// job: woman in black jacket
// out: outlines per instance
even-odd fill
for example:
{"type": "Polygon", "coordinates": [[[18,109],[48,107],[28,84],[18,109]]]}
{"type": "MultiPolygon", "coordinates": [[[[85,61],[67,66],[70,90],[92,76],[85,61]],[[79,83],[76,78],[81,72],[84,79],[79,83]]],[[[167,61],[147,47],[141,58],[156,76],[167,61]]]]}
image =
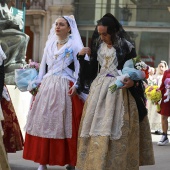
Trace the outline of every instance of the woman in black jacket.
{"type": "Polygon", "coordinates": [[[116,18],[111,14],[105,14],[98,22],[92,38],[91,56],[89,62],[84,59],[85,54],[90,52],[90,48],[84,48],[79,52],[78,57],[81,67],[79,75],[78,88],[77,86],[78,92],[90,93],[85,103],[83,115],[81,123],[79,142],[77,167],[81,170],[125,170],[129,169],[138,170],[140,165],[150,165],[154,164],[153,150],[149,125],[147,117],[147,110],[145,106],[145,102],[143,85],[141,81],[135,82],[129,78],[127,78],[123,81],[124,86],[113,93],[108,88],[115,83],[116,77],[120,75],[120,70],[122,69],[125,62],[130,59],[136,57],[136,51],[128,36],[116,18]],[[145,138],[143,135],[145,132],[145,138]]]}

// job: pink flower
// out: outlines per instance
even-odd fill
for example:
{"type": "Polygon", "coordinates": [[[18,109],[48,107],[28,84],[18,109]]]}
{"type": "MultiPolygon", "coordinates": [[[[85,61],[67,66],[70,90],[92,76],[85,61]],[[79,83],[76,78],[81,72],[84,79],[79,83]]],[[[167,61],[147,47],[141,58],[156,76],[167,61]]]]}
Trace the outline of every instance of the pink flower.
{"type": "Polygon", "coordinates": [[[39,63],[35,62],[30,62],[29,64],[29,68],[35,68],[38,72],[39,68],[39,63]]]}

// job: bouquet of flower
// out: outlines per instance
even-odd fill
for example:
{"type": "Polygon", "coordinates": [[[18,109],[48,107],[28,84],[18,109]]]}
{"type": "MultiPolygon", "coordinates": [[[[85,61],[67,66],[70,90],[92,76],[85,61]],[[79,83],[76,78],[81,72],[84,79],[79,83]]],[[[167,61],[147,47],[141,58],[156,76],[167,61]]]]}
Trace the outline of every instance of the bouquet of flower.
{"type": "MultiPolygon", "coordinates": [[[[16,85],[20,91],[25,92],[23,91],[28,91],[28,86],[31,82],[32,81],[37,77],[39,69],[39,63],[35,62],[30,62],[30,63],[26,65],[22,68],[20,69],[16,69],[15,72],[15,81],[16,85]]],[[[38,86],[36,84],[32,84],[32,87],[35,88],[38,86]]]]}
{"type": "Polygon", "coordinates": [[[149,76],[149,67],[145,62],[141,61],[140,61],[136,63],[135,64],[135,68],[144,72],[145,74],[145,75],[146,80],[149,76]]]}
{"type": "Polygon", "coordinates": [[[38,71],[39,71],[39,68],[40,64],[36,62],[32,61],[30,63],[25,65],[23,68],[25,69],[34,68],[38,71]]]}
{"type": "Polygon", "coordinates": [[[115,90],[123,86],[123,83],[124,79],[129,77],[130,78],[133,80],[143,80],[145,78],[145,74],[144,71],[140,70],[136,70],[138,69],[134,68],[134,63],[133,59],[129,59],[131,60],[127,60],[124,65],[122,71],[122,75],[116,77],[117,80],[116,80],[114,85],[110,86],[109,88],[112,93],[116,91],[115,90]]]}
{"type": "Polygon", "coordinates": [[[159,113],[160,109],[160,106],[159,101],[161,100],[162,96],[161,91],[160,91],[158,86],[156,85],[152,85],[154,86],[148,86],[145,90],[146,97],[149,101],[150,99],[152,103],[157,105],[157,110],[159,113]]]}

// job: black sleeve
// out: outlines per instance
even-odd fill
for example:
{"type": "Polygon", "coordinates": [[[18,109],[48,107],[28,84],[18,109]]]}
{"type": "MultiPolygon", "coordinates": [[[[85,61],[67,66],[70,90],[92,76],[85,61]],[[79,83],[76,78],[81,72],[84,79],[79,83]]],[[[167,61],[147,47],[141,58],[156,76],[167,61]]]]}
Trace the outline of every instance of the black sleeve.
{"type": "Polygon", "coordinates": [[[141,80],[137,82],[137,84],[130,88],[129,89],[129,90],[134,98],[135,99],[138,110],[139,116],[139,121],[141,122],[147,114],[148,110],[147,112],[146,103],[146,99],[144,93],[145,90],[142,80],[141,80]]]}
{"type": "Polygon", "coordinates": [[[0,67],[0,101],[2,99],[2,95],[4,84],[4,62],[0,67]]]}
{"type": "Polygon", "coordinates": [[[97,60],[92,59],[89,61],[84,60],[84,57],[86,56],[81,56],[77,55],[77,59],[79,60],[80,66],[79,74],[77,82],[77,89],[78,93],[83,92],[87,94],[89,93],[89,90],[92,82],[95,78],[97,75],[98,64],[97,60]]]}
{"type": "MultiPolygon", "coordinates": [[[[134,98],[135,99],[138,110],[139,116],[139,121],[141,122],[147,114],[148,112],[146,106],[146,99],[144,93],[145,95],[145,88],[142,80],[138,81],[134,81],[135,83],[135,85],[133,87],[129,88],[129,90],[134,98]]],[[[137,57],[136,56],[136,52],[135,48],[132,48],[131,52],[127,54],[127,58],[129,59],[137,57]]]]}
{"type": "Polygon", "coordinates": [[[127,60],[134,58],[137,56],[135,48],[131,48],[133,49],[130,51],[131,52],[126,55],[127,60]]]}
{"type": "Polygon", "coordinates": [[[124,63],[128,60],[136,57],[137,56],[135,48],[132,48],[130,52],[129,49],[129,47],[126,47],[126,43],[125,46],[123,50],[124,52],[119,51],[122,49],[116,49],[118,62],[118,67],[117,68],[118,70],[122,70],[123,68],[124,63]]]}

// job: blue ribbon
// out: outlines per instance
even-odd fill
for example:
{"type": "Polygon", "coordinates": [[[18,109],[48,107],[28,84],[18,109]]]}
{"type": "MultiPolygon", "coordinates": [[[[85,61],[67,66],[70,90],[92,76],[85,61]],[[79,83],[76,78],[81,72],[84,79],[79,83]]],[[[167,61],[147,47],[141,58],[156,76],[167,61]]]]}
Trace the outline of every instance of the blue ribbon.
{"type": "Polygon", "coordinates": [[[73,50],[71,49],[66,48],[64,54],[65,57],[71,57],[69,58],[73,59],[73,50]]]}

